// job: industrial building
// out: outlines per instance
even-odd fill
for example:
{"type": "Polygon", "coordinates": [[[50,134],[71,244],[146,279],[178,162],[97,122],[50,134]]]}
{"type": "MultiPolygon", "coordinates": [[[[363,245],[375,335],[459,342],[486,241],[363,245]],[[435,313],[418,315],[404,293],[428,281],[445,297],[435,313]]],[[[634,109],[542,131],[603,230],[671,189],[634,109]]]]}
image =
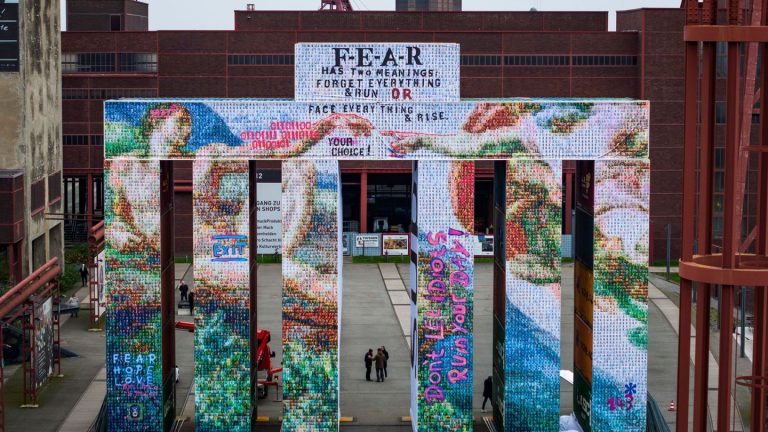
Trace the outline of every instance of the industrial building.
{"type": "Polygon", "coordinates": [[[60,10],[58,1],[29,0],[25,1],[5,1],[0,10],[0,19],[3,23],[0,33],[0,96],[4,103],[0,125],[0,279],[3,291],[54,257],[63,258],[62,187],[61,72],[59,66],[60,44],[60,10]]]}
{"type": "MultiPolygon", "coordinates": [[[[683,9],[642,9],[617,12],[617,31],[608,31],[608,12],[468,12],[402,11],[367,12],[332,10],[310,11],[258,11],[252,7],[234,12],[235,30],[217,31],[148,31],[146,4],[129,0],[112,1],[72,0],[68,2],[68,29],[62,35],[64,186],[63,212],[67,214],[66,235],[69,240],[85,240],[88,227],[103,216],[103,103],[104,99],[148,97],[294,98],[294,44],[300,42],[449,42],[461,44],[461,96],[467,98],[554,97],[622,97],[651,100],[651,183],[652,259],[662,259],[666,253],[666,226],[671,225],[672,256],[677,258],[681,223],[683,91],[683,27],[685,20],[683,9]]],[[[388,163],[342,162],[344,231],[373,232],[375,227],[407,231],[410,212],[410,163],[393,161],[388,163]]],[[[176,253],[183,254],[192,250],[191,163],[175,162],[176,253]]],[[[476,232],[485,234],[491,227],[492,163],[478,162],[476,178],[476,232]]],[[[563,178],[567,213],[572,207],[574,170],[566,164],[563,178]]],[[[571,217],[564,217],[564,235],[571,232],[571,217]]],[[[279,170],[279,163],[264,163],[264,170],[279,170]]]]}

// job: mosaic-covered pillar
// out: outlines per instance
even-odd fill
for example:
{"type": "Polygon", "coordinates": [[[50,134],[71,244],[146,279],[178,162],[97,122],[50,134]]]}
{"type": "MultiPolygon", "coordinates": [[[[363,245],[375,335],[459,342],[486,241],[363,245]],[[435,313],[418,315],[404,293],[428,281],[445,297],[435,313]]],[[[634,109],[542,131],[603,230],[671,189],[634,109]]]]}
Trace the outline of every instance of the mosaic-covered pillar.
{"type": "Polygon", "coordinates": [[[193,219],[194,275],[195,281],[193,305],[195,325],[195,385],[196,431],[250,431],[252,399],[250,380],[251,376],[249,254],[249,169],[247,161],[232,161],[197,159],[193,165],[193,219]]]}
{"type": "Polygon", "coordinates": [[[163,405],[161,351],[161,322],[160,209],[160,165],[158,161],[104,160],[105,188],[105,280],[107,296],[106,329],[107,335],[107,398],[109,430],[122,432],[154,430],[163,430],[163,405]]]}
{"type": "Polygon", "coordinates": [[[282,165],[282,200],[281,204],[283,241],[282,251],[283,295],[283,388],[284,408],[282,426],[283,432],[316,431],[337,431],[339,427],[339,342],[342,277],[340,189],[341,187],[338,161],[284,161],[282,165]]]}
{"type": "Polygon", "coordinates": [[[474,260],[474,162],[438,161],[420,161],[414,172],[413,186],[415,221],[418,227],[412,227],[416,235],[411,273],[414,326],[412,336],[413,355],[411,385],[412,430],[421,432],[442,431],[472,431],[473,355],[473,302],[474,260]]]}
{"type": "Polygon", "coordinates": [[[561,177],[561,161],[510,160],[506,170],[506,215],[504,228],[506,253],[505,359],[504,396],[504,431],[545,431],[558,429],[560,406],[560,385],[559,381],[560,359],[561,261],[560,257],[562,208],[561,177]]]}
{"type": "Polygon", "coordinates": [[[592,415],[591,428],[583,427],[594,432],[623,431],[646,431],[648,310],[647,299],[648,290],[649,194],[650,167],[648,160],[621,161],[599,160],[594,163],[594,254],[593,262],[594,285],[592,388],[592,415]]]}

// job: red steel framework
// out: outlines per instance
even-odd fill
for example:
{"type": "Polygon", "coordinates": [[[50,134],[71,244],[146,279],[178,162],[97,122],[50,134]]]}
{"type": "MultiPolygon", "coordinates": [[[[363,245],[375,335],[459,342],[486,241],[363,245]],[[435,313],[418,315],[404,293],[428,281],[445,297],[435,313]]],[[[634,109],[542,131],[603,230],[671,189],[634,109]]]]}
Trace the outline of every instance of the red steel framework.
{"type": "Polygon", "coordinates": [[[55,376],[61,376],[60,338],[59,289],[58,277],[61,271],[57,258],[53,258],[35,271],[0,297],[0,432],[5,432],[5,413],[4,388],[3,329],[21,317],[25,317],[22,327],[22,342],[23,352],[26,357],[23,366],[24,379],[23,396],[23,406],[37,407],[39,389],[36,382],[36,371],[34,361],[35,344],[36,342],[34,325],[35,319],[35,301],[51,295],[53,299],[53,364],[55,376]]]}
{"type": "Polygon", "coordinates": [[[766,432],[766,389],[768,382],[766,367],[768,340],[768,295],[765,290],[768,281],[768,123],[762,114],[759,118],[759,145],[750,145],[750,131],[755,100],[760,102],[760,113],[768,113],[768,72],[762,67],[762,76],[757,76],[758,42],[763,59],[768,58],[768,0],[725,0],[725,25],[718,25],[718,5],[716,0],[692,1],[685,2],[686,11],[685,44],[685,103],[682,248],[679,271],[681,279],[677,397],[677,432],[688,431],[691,339],[691,303],[694,284],[697,291],[693,409],[693,431],[706,431],[708,426],[708,371],[710,315],[710,294],[713,287],[721,286],[719,356],[716,431],[729,431],[731,420],[733,353],[734,295],[737,290],[752,287],[754,291],[753,375],[735,377],[735,383],[752,388],[750,428],[751,432],[766,432]],[[713,249],[713,157],[715,145],[716,48],[717,42],[726,43],[727,53],[724,183],[722,248],[713,249]],[[741,235],[748,164],[751,153],[757,161],[757,224],[745,237],[741,235]],[[694,252],[694,241],[699,247],[694,252]]]}
{"type": "Polygon", "coordinates": [[[90,331],[101,331],[101,319],[98,313],[100,305],[99,306],[100,281],[98,275],[98,256],[104,249],[104,222],[102,221],[89,229],[88,241],[89,249],[89,300],[91,312],[90,317],[90,331]]]}

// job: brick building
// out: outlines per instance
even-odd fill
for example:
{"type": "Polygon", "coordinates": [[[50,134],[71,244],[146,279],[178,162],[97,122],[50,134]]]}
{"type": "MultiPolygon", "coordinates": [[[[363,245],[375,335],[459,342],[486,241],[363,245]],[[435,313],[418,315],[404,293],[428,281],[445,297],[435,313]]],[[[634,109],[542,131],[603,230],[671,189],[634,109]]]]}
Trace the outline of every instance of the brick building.
{"type": "MultiPolygon", "coordinates": [[[[301,42],[452,42],[461,44],[461,97],[466,98],[534,97],[625,97],[651,100],[651,220],[656,241],[652,252],[657,260],[663,257],[666,246],[663,241],[666,224],[672,224],[673,257],[677,256],[681,211],[683,95],[683,11],[679,9],[644,9],[618,12],[616,32],[608,32],[608,12],[423,12],[235,11],[235,31],[147,31],[146,20],[123,17],[121,31],[91,31],[119,19],[99,20],[92,15],[71,22],[62,36],[64,180],[64,212],[98,220],[103,209],[102,177],[103,151],[102,100],[125,97],[204,97],[293,98],[294,43],[301,42]]],[[[410,209],[410,162],[342,163],[345,231],[372,231],[375,218],[387,218],[389,226],[407,226],[410,209]]],[[[191,163],[176,162],[177,253],[191,251],[191,163]]],[[[492,201],[492,163],[479,162],[476,183],[477,231],[484,232],[489,226],[492,201]]],[[[65,228],[69,238],[84,237],[85,225],[71,217],[65,228]]],[[[70,0],[68,14],[84,14],[88,5],[105,2],[70,0]]],[[[565,169],[566,209],[571,207],[573,171],[565,169]]],[[[101,14],[121,16],[119,7],[101,14]]],[[[570,232],[570,217],[566,217],[564,231],[570,232]]],[[[273,163],[264,169],[279,169],[279,164],[273,163]]],[[[108,3],[138,3],[128,0],[108,3]]]]}

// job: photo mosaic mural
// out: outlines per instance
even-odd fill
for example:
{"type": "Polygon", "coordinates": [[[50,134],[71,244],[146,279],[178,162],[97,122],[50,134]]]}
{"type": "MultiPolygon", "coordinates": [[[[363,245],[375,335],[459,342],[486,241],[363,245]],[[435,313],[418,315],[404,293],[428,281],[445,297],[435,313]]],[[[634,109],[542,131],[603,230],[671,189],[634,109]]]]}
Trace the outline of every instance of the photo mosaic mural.
{"type": "Polygon", "coordinates": [[[338,164],[332,161],[290,161],[283,163],[282,171],[283,255],[282,269],[283,277],[283,389],[284,407],[282,427],[283,432],[320,431],[336,431],[339,424],[339,342],[342,276],[340,246],[341,242],[340,185],[338,164]]]}
{"type": "Polygon", "coordinates": [[[505,366],[504,407],[505,417],[504,430],[525,431],[538,431],[557,430],[559,426],[560,404],[560,355],[561,265],[560,250],[562,219],[561,160],[514,160],[508,162],[506,173],[506,274],[505,333],[508,337],[505,346],[505,366]]]}
{"type": "Polygon", "coordinates": [[[411,413],[414,430],[425,431],[472,431],[473,355],[474,250],[475,239],[472,234],[474,225],[474,163],[463,161],[419,161],[414,173],[414,210],[417,220],[418,236],[415,242],[416,260],[413,272],[415,276],[416,302],[411,306],[416,321],[412,338],[415,355],[412,373],[411,413]]]}
{"type": "Polygon", "coordinates": [[[193,162],[193,224],[194,266],[195,378],[195,418],[196,430],[201,432],[228,431],[251,431],[251,379],[249,251],[249,167],[247,161],[234,161],[198,159],[193,162]]]}
{"type": "Polygon", "coordinates": [[[592,380],[592,431],[644,431],[646,426],[648,330],[647,280],[648,272],[650,170],[648,161],[598,161],[594,163],[594,288],[592,380]]]}
{"type": "Polygon", "coordinates": [[[159,161],[105,160],[105,279],[107,295],[106,329],[107,339],[107,414],[111,430],[133,432],[162,429],[161,328],[160,299],[160,166],[159,161]]]}
{"type": "Polygon", "coordinates": [[[639,101],[603,99],[597,100],[511,100],[433,103],[303,103],[283,101],[236,100],[217,100],[159,101],[127,100],[105,102],[105,158],[170,159],[193,159],[197,157],[228,159],[378,160],[383,159],[442,160],[459,159],[599,159],[648,158],[648,103],[639,101]]]}
{"type": "Polygon", "coordinates": [[[108,410],[110,431],[162,430],[160,275],[160,160],[193,160],[193,213],[195,258],[195,421],[197,431],[251,431],[254,401],[251,378],[250,278],[249,197],[249,160],[282,159],[282,255],[283,431],[339,431],[339,349],[342,297],[340,160],[412,160],[414,165],[411,238],[398,238],[398,251],[410,248],[412,289],[411,416],[414,431],[472,431],[474,249],[478,247],[474,224],[474,160],[491,159],[502,165],[502,224],[491,237],[504,269],[501,328],[501,346],[494,346],[495,388],[503,390],[494,409],[498,429],[535,432],[557,430],[559,406],[562,185],[562,160],[593,161],[591,209],[579,216],[591,223],[589,233],[576,240],[576,337],[574,406],[585,431],[644,431],[647,364],[648,102],[620,99],[521,99],[458,101],[458,45],[448,44],[311,44],[297,47],[297,101],[232,99],[124,100],[104,102],[108,410]],[[405,95],[391,79],[431,80],[431,84],[405,95]],[[428,76],[395,76],[408,69],[428,76]],[[587,241],[589,260],[578,258],[587,241]]]}

